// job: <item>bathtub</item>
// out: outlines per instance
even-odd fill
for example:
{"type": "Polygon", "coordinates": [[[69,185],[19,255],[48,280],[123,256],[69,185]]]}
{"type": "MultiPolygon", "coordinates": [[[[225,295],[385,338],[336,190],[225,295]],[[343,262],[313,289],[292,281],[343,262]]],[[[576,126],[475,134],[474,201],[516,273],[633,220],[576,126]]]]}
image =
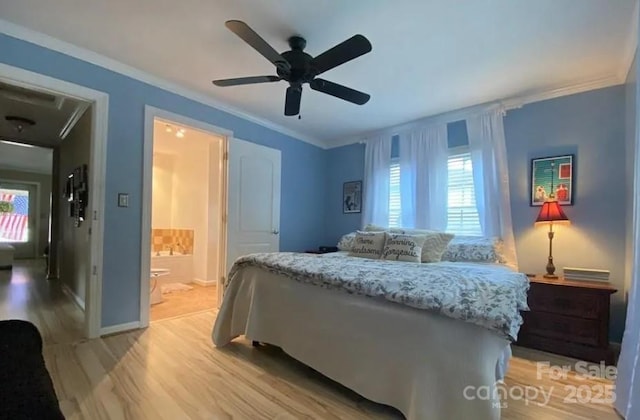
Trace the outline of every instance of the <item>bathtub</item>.
{"type": "Polygon", "coordinates": [[[191,254],[186,255],[175,252],[171,255],[169,255],[169,251],[162,251],[159,256],[155,253],[152,253],[151,258],[151,269],[167,269],[171,272],[168,275],[162,276],[156,278],[158,286],[170,283],[192,283],[194,278],[193,255],[191,254]]]}

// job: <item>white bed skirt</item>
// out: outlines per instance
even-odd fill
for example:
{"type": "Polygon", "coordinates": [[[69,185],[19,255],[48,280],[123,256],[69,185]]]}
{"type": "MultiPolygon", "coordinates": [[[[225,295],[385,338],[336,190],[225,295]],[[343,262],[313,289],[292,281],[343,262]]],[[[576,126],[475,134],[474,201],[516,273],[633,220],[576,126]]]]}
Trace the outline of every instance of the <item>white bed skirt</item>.
{"type": "Polygon", "coordinates": [[[475,395],[474,389],[494,385],[504,372],[504,360],[510,353],[509,342],[490,331],[471,324],[389,302],[303,284],[253,267],[248,267],[239,272],[242,281],[234,280],[227,291],[213,330],[213,341],[219,348],[242,334],[249,339],[279,346],[289,355],[367,398],[397,408],[410,420],[500,419],[500,401],[465,398],[465,394],[475,395]]]}

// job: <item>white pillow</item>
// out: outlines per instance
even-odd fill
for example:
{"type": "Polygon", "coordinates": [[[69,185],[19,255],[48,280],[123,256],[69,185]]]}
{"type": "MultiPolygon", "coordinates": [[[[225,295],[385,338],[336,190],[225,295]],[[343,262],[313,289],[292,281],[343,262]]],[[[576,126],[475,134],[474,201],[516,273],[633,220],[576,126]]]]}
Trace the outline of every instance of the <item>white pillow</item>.
{"type": "Polygon", "coordinates": [[[381,258],[387,260],[414,262],[421,262],[423,246],[426,239],[426,235],[408,235],[396,233],[386,233],[386,239],[381,258]]]}
{"type": "Polygon", "coordinates": [[[442,257],[442,261],[465,262],[500,263],[505,265],[506,261],[503,254],[503,242],[500,238],[494,237],[483,237],[461,236],[456,236],[448,245],[446,250],[442,257]]]}
{"type": "Polygon", "coordinates": [[[356,232],[351,232],[342,236],[337,245],[337,248],[341,251],[350,251],[353,245],[356,234],[356,232]]]}
{"type": "Polygon", "coordinates": [[[392,228],[387,230],[391,233],[397,233],[411,235],[424,235],[426,238],[422,248],[422,263],[438,262],[441,261],[443,254],[447,248],[447,246],[451,241],[455,235],[448,233],[433,230],[402,228],[392,228]]]}
{"type": "Polygon", "coordinates": [[[389,228],[376,225],[372,224],[368,224],[364,227],[364,231],[371,232],[376,232],[387,231],[391,230],[389,228]]]}
{"type": "Polygon", "coordinates": [[[349,254],[351,256],[374,259],[380,259],[385,242],[385,232],[369,232],[357,231],[351,250],[349,254]]]}

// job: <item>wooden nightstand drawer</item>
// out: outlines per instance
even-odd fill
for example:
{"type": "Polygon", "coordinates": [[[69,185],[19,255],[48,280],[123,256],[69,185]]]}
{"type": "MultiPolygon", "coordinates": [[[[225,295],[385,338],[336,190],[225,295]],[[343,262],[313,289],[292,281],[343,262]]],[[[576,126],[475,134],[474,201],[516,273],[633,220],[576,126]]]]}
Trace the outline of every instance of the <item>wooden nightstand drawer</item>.
{"type": "Polygon", "coordinates": [[[617,291],[610,284],[590,281],[572,281],[561,278],[551,279],[540,276],[530,277],[530,289],[528,293],[529,310],[522,313],[524,321],[518,336],[518,344],[529,347],[582,359],[598,363],[603,360],[610,364],[614,362],[608,343],[609,325],[610,295],[617,291]]]}
{"type": "Polygon", "coordinates": [[[529,294],[528,301],[531,311],[554,313],[569,316],[592,319],[599,319],[601,310],[600,305],[601,297],[592,293],[584,293],[574,288],[554,287],[554,286],[539,284],[532,284],[529,294]]]}
{"type": "Polygon", "coordinates": [[[578,318],[549,313],[534,312],[524,313],[524,324],[522,328],[522,333],[526,335],[533,335],[582,344],[594,346],[601,345],[599,338],[599,320],[578,318]]]}

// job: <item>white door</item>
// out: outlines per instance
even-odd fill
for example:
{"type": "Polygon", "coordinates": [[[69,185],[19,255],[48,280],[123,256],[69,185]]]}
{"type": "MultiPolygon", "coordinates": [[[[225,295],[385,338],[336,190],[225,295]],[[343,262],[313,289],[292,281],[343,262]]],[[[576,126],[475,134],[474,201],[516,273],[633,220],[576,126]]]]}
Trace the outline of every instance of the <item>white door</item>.
{"type": "Polygon", "coordinates": [[[240,256],[252,253],[265,252],[279,252],[280,195],[281,189],[281,151],[238,139],[229,139],[228,184],[227,253],[226,274],[230,270],[233,263],[240,256]]]}
{"type": "Polygon", "coordinates": [[[0,242],[10,243],[15,249],[15,254],[16,258],[34,258],[36,255],[38,228],[37,221],[38,213],[37,208],[38,206],[37,185],[8,182],[0,182],[0,200],[2,208],[0,208],[0,242]]]}

